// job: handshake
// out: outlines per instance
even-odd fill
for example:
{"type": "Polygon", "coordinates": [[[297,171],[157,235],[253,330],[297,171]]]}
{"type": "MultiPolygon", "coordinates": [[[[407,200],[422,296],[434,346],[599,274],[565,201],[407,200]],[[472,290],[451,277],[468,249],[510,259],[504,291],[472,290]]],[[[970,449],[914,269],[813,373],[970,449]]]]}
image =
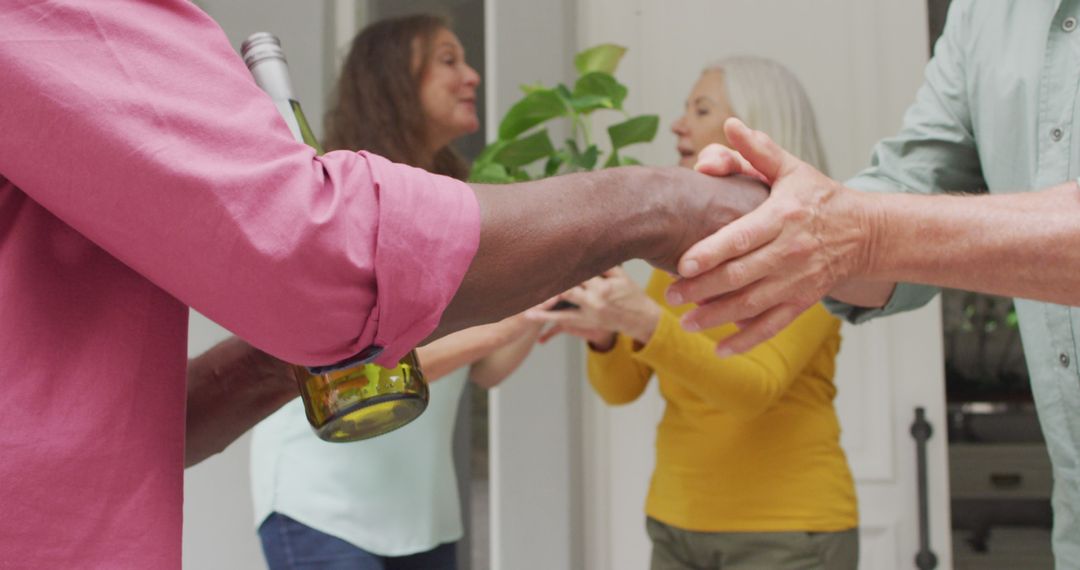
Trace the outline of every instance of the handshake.
{"type": "MultiPolygon", "coordinates": [[[[771,185],[771,195],[762,205],[690,247],[678,262],[678,274],[683,278],[671,286],[666,295],[670,304],[695,303],[700,306],[686,315],[681,324],[692,332],[734,321],[741,331],[723,340],[716,351],[720,357],[743,352],[778,333],[803,312],[852,279],[864,275],[870,264],[870,246],[875,228],[868,196],[846,187],[779,147],[765,133],[749,129],[739,119],[728,119],[723,128],[731,148],[714,143],[701,151],[694,170],[714,176],[744,175],[771,185]]],[[[869,304],[883,303],[883,297],[869,304]]]]}
{"type": "Polygon", "coordinates": [[[723,125],[730,148],[713,144],[701,152],[694,172],[684,169],[622,168],[499,187],[474,186],[484,215],[479,251],[458,293],[444,315],[442,327],[458,328],[463,319],[496,318],[529,307],[628,259],[641,258],[680,277],[666,292],[670,304],[694,303],[699,306],[685,315],[681,324],[691,332],[732,322],[739,324],[740,332],[724,339],[716,350],[722,356],[743,352],[776,334],[803,312],[847,280],[860,275],[867,268],[873,228],[866,197],[834,181],[776,145],[765,133],[751,130],[735,118],[723,125]]]}

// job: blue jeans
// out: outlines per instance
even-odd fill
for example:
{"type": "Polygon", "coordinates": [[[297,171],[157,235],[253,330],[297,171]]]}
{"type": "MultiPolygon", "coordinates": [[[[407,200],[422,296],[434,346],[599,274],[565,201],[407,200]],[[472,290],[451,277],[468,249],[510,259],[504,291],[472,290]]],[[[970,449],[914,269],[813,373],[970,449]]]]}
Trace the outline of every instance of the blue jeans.
{"type": "Polygon", "coordinates": [[[279,513],[272,513],[258,529],[264,553],[270,570],[456,570],[456,543],[445,543],[429,551],[401,557],[386,557],[371,553],[336,537],[318,531],[279,513]]]}

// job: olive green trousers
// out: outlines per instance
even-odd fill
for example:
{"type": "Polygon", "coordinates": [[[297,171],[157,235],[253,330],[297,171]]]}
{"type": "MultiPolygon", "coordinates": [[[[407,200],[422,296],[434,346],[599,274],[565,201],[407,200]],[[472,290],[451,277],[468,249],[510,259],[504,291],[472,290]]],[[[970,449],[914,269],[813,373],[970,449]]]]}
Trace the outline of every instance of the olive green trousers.
{"type": "Polygon", "coordinates": [[[836,532],[695,532],[674,527],[649,517],[646,522],[647,532],[653,544],[651,570],[856,570],[858,565],[858,529],[836,532]]]}

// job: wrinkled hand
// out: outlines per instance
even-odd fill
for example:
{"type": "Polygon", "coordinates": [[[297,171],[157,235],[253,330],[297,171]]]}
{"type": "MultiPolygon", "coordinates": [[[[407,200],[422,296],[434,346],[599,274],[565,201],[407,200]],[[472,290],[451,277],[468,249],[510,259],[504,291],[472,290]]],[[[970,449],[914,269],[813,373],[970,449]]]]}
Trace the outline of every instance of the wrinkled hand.
{"type": "Polygon", "coordinates": [[[529,318],[553,323],[555,327],[543,336],[543,341],[562,331],[586,339],[601,348],[610,345],[614,333],[621,332],[643,343],[650,339],[659,320],[660,309],[619,266],[578,286],[558,296],[577,305],[576,309],[558,311],[542,310],[532,310],[528,312],[529,318]]]}
{"type": "Polygon", "coordinates": [[[723,127],[733,149],[715,148],[703,152],[696,169],[712,174],[759,174],[772,184],[771,195],[760,207],[691,247],[680,259],[679,274],[685,278],[669,287],[668,301],[674,305],[690,302],[700,305],[683,317],[683,326],[692,332],[735,321],[742,330],[719,343],[717,351],[722,356],[745,351],[779,332],[805,310],[820,300],[837,284],[866,270],[872,214],[864,196],[834,181],[780,148],[764,133],[752,130],[736,119],[729,119],[723,127]]]}

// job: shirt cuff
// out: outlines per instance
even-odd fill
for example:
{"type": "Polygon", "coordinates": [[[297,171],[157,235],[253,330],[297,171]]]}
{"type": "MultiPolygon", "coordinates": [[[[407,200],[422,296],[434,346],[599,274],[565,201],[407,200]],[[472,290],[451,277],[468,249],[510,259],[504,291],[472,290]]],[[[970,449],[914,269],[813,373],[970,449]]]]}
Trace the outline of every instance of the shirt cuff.
{"type": "Polygon", "coordinates": [[[648,342],[641,346],[630,344],[630,350],[634,357],[641,362],[648,363],[654,362],[658,359],[669,358],[679,350],[679,346],[670,346],[670,340],[676,336],[681,328],[680,320],[675,314],[667,310],[662,310],[656,328],[648,342]]]}
{"type": "Polygon", "coordinates": [[[383,366],[393,365],[432,333],[438,325],[444,311],[456,293],[478,248],[480,231],[479,204],[470,186],[453,178],[432,174],[416,168],[391,162],[379,156],[361,152],[369,163],[379,202],[375,271],[377,286],[377,304],[370,317],[377,326],[373,344],[383,350],[374,361],[383,366]]]}
{"type": "Polygon", "coordinates": [[[609,362],[625,359],[627,355],[633,352],[633,339],[621,333],[617,333],[614,344],[607,350],[598,350],[592,347],[591,343],[586,343],[587,351],[587,357],[595,363],[603,367],[607,366],[609,362]]]}
{"type": "Polygon", "coordinates": [[[926,285],[903,283],[898,283],[895,288],[888,302],[882,308],[869,308],[856,306],[827,297],[822,301],[826,308],[833,314],[853,324],[859,324],[873,319],[919,308],[925,305],[939,292],[939,288],[926,285]]]}

